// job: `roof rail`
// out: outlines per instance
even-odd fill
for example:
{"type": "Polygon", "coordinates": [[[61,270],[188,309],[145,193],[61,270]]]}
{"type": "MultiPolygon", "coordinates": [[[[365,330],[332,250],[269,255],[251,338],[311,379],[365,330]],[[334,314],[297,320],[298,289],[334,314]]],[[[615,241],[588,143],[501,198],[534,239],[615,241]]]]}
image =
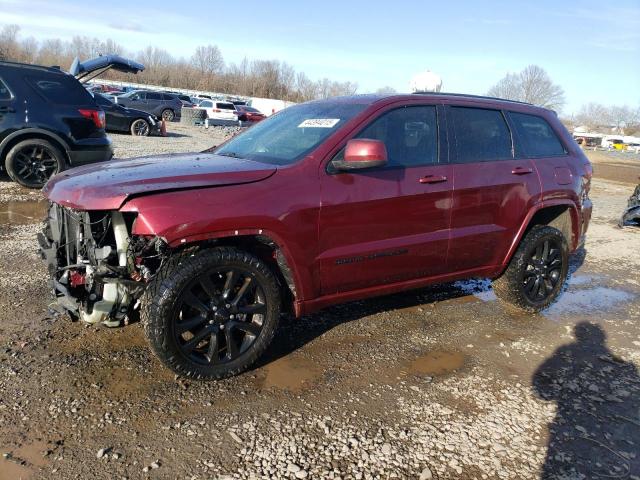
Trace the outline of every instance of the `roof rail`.
{"type": "Polygon", "coordinates": [[[463,97],[502,101],[526,105],[533,105],[532,103],[508,99],[497,97],[478,95],[459,93],[439,92],[417,91],[412,94],[436,95],[449,96],[463,97]]]}

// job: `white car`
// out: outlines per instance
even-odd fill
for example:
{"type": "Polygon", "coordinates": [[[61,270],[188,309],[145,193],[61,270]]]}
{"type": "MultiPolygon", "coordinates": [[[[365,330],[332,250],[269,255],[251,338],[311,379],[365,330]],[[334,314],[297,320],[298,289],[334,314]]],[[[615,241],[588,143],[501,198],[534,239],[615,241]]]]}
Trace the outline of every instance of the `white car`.
{"type": "Polygon", "coordinates": [[[217,120],[227,122],[238,122],[238,113],[234,104],[230,102],[209,100],[202,100],[197,108],[200,108],[206,110],[208,119],[217,120]]]}

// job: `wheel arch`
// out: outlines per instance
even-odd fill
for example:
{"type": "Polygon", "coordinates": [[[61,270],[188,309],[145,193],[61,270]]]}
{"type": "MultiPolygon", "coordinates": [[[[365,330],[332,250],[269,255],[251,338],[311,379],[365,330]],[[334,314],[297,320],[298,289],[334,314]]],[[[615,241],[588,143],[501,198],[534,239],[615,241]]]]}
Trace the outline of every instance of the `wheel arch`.
{"type": "Polygon", "coordinates": [[[29,128],[27,129],[21,129],[7,136],[0,144],[0,164],[3,168],[7,153],[11,150],[11,148],[22,141],[32,139],[39,139],[48,141],[58,148],[64,156],[67,168],[69,165],[69,154],[68,156],[69,147],[67,143],[59,136],[53,133],[43,129],[29,128]]]}
{"type": "Polygon", "coordinates": [[[511,245],[509,250],[502,263],[503,268],[507,266],[511,259],[522,239],[535,225],[547,225],[558,229],[566,237],[569,247],[569,251],[572,252],[577,248],[580,234],[579,216],[577,207],[572,201],[560,199],[537,205],[530,210],[511,245]]]}
{"type": "Polygon", "coordinates": [[[290,253],[285,244],[275,234],[260,229],[255,231],[235,231],[232,236],[228,233],[213,233],[203,237],[194,239],[181,239],[177,245],[174,241],[170,246],[178,250],[195,246],[206,248],[221,246],[232,246],[250,253],[256,256],[268,266],[276,276],[282,288],[282,304],[293,314],[295,302],[301,298],[301,292],[302,284],[290,253]]]}

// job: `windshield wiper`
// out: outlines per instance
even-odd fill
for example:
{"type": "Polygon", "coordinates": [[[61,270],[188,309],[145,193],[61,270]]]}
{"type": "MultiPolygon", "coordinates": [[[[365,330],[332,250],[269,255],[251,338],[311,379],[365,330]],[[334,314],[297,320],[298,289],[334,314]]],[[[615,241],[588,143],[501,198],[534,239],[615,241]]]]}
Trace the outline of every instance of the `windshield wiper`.
{"type": "Polygon", "coordinates": [[[242,158],[238,153],[234,152],[226,152],[222,153],[218,153],[218,155],[231,157],[234,158],[242,158]]]}

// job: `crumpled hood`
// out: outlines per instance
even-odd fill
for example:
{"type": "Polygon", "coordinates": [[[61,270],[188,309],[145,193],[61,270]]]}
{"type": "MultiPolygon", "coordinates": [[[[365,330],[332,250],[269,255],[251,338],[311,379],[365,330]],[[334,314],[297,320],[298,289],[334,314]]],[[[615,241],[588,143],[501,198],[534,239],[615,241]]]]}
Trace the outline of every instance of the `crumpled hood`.
{"type": "Polygon", "coordinates": [[[248,160],[216,155],[211,153],[189,153],[148,156],[132,159],[121,159],[84,166],[65,171],[53,177],[45,186],[43,190],[49,200],[68,207],[81,210],[118,210],[129,197],[170,190],[238,184],[256,182],[267,178],[275,173],[276,169],[273,165],[248,160]]]}

